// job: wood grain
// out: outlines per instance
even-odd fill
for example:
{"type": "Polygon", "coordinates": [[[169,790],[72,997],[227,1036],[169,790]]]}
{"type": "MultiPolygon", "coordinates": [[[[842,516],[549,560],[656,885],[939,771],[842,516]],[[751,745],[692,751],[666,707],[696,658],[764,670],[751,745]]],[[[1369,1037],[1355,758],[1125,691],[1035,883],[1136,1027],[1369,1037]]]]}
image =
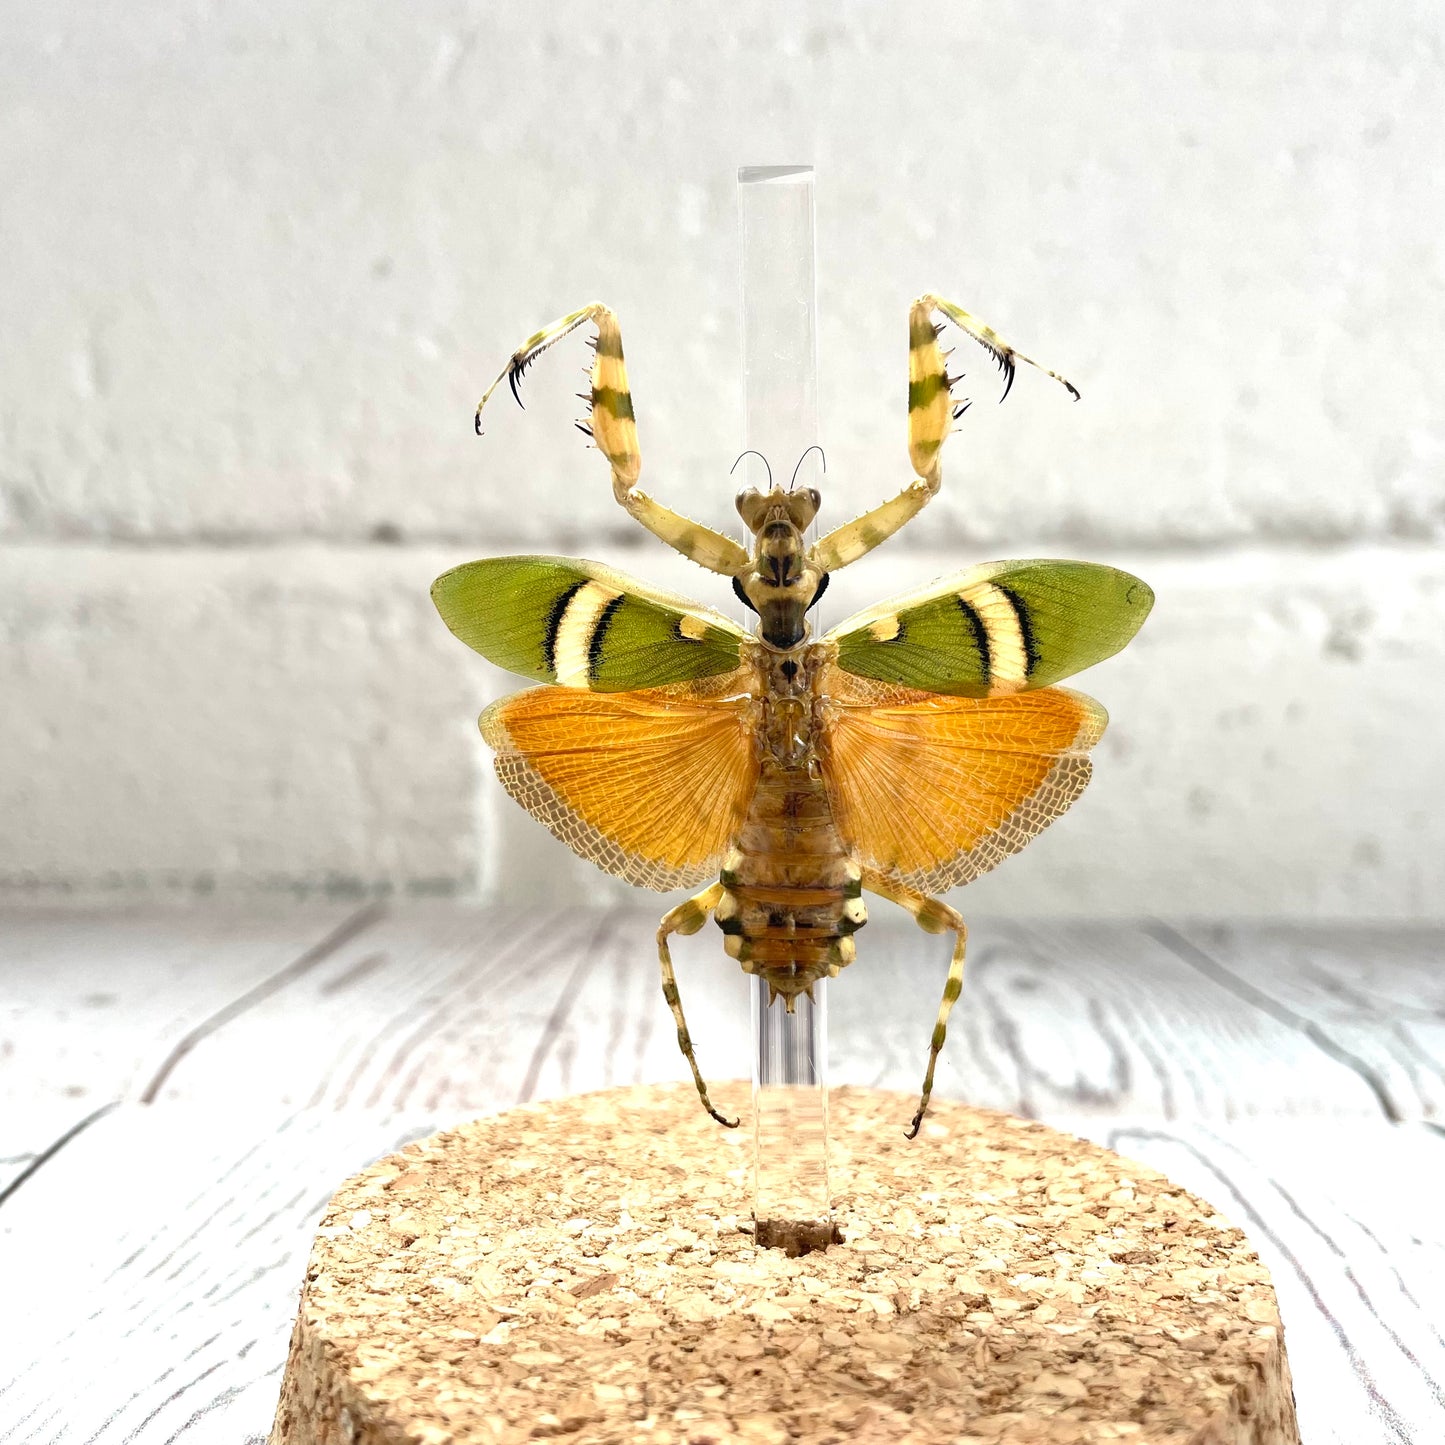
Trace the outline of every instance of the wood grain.
{"type": "Polygon", "coordinates": [[[131,1104],[102,1119],[59,1154],[0,1209],[0,1268],[8,1300],[24,1302],[0,1315],[0,1437],[8,1441],[238,1439],[263,1436],[275,1403],[276,1378],[312,1228],[335,1182],[358,1165],[432,1129],[434,1119],[408,1120],[365,1111],[320,1113],[305,1117],[131,1104]]]}
{"type": "MultiPolygon", "coordinates": [[[[970,955],[963,996],[939,1070],[944,1092],[1030,1117],[1048,1112],[1152,1114],[1162,1118],[1230,1118],[1324,1113],[1365,1118],[1381,1116],[1378,1101],[1367,1080],[1288,1022],[1238,996],[1139,928],[1096,924],[1023,926],[984,920],[970,925],[970,955]]],[[[860,961],[841,978],[832,995],[834,1078],[889,1088],[906,1087],[924,1053],[945,970],[946,952],[933,940],[880,921],[872,937],[860,938],[860,961]]],[[[1391,1026],[1384,1010],[1375,1027],[1391,1026]]]]}
{"type": "Polygon", "coordinates": [[[1255,926],[1245,929],[1223,924],[1172,927],[1153,923],[1147,933],[1255,1008],[1273,1014],[1354,1070],[1375,1094],[1382,1112],[1394,1119],[1445,1117],[1445,930],[1433,926],[1373,931],[1359,926],[1307,927],[1255,926]]]}
{"type": "Polygon", "coordinates": [[[321,905],[254,911],[141,910],[97,913],[27,912],[0,917],[0,1156],[35,1156],[94,1109],[144,1092],[171,1053],[207,1023],[295,965],[362,910],[350,905],[321,905]]]}
{"type": "MultiPolygon", "coordinates": [[[[288,971],[347,917],[226,932],[188,944],[162,934],[153,950],[130,947],[122,932],[113,962],[100,963],[94,926],[52,942],[59,986],[50,998],[34,963],[4,1037],[13,1052],[0,1074],[0,1126],[0,1154],[33,1154],[97,1104],[147,1093],[169,1101],[208,1099],[246,1077],[248,1094],[288,1107],[482,1107],[621,1083],[685,1077],[657,987],[652,912],[490,913],[411,907],[376,917],[292,977],[288,971]],[[106,1003],[97,1019],[84,1003],[104,979],[106,1003]],[[174,1052],[196,1027],[208,1028],[203,1045],[174,1052]],[[45,1117],[43,1098],[65,1106],[45,1117]]],[[[974,924],[965,993],[939,1070],[942,1091],[1029,1116],[1049,1111],[1221,1119],[1321,1113],[1359,1117],[1436,1117],[1445,1089],[1432,1058],[1443,1046],[1430,997],[1419,1003],[1399,981],[1371,992],[1368,978],[1349,985],[1369,1006],[1343,1005],[1328,951],[1284,947],[1263,929],[1241,932],[1229,946],[1246,954],[1258,933],[1260,968],[1199,962],[1143,928],[1109,925],[1026,927],[983,920],[974,924]],[[1391,1086],[1386,1111],[1376,1075],[1391,1086]],[[1269,1002],[1288,992],[1292,1012],[1269,1002]],[[1234,973],[1256,990],[1242,998],[1234,973]]],[[[947,959],[940,943],[882,911],[860,939],[860,960],[831,987],[833,1080],[908,1090],[918,1084],[947,959]]],[[[745,981],[708,931],[677,946],[681,988],[704,1069],[726,1076],[748,1055],[745,981]]],[[[1406,980],[1428,978],[1429,935],[1403,945],[1390,936],[1406,980]]]]}
{"type": "MultiPolygon", "coordinates": [[[[335,1183],[406,1138],[529,1097],[683,1076],[655,975],[652,909],[547,916],[394,905],[318,956],[318,946],[361,910],[346,905],[303,912],[17,916],[0,919],[0,1160],[0,1191],[46,1156],[0,1206],[0,1437],[8,1441],[261,1440],[265,1436],[309,1233],[335,1183]],[[159,1077],[153,1106],[135,1103],[159,1077]]],[[[1083,1131],[1171,1174],[1243,1224],[1275,1273],[1289,1338],[1305,1441],[1438,1441],[1445,1362],[1437,1302],[1445,1293],[1439,1200],[1445,1189],[1445,1137],[1441,1136],[1440,931],[1002,924],[973,919],[970,974],[939,1074],[945,1091],[1083,1131]]],[[[879,911],[831,997],[834,1080],[914,1089],[946,964],[940,944],[879,911]]],[[[746,1055],[746,987],[708,931],[678,947],[679,978],[704,1067],[725,1079],[746,1055]]]]}

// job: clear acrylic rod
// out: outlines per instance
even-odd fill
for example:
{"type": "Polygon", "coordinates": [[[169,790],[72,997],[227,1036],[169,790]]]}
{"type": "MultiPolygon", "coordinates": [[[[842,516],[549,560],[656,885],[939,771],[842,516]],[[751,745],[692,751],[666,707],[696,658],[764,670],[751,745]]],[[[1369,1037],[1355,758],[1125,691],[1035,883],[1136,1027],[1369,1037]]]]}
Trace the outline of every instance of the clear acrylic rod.
{"type": "MultiPolygon", "coordinates": [[[[767,458],[776,480],[785,485],[800,454],[817,442],[817,391],[814,209],[814,174],[811,166],[743,167],[737,172],[741,245],[744,379],[747,445],[767,458]]],[[[767,488],[762,466],[755,457],[747,459],[751,484],[767,488]]]]}
{"type": "MultiPolygon", "coordinates": [[[[817,443],[817,398],[814,203],[813,168],[795,167],[744,167],[737,173],[741,248],[744,379],[747,446],[766,457],[775,481],[785,486],[803,452],[817,443]]],[[[754,1215],[759,1242],[801,1252],[826,1245],[833,1235],[828,1168],[826,983],[816,983],[811,998],[801,994],[791,1015],[781,999],[770,1005],[768,984],[752,977],[754,1139],[754,1215]]],[[[748,483],[766,490],[768,481],[761,461],[749,457],[748,483]]]]}

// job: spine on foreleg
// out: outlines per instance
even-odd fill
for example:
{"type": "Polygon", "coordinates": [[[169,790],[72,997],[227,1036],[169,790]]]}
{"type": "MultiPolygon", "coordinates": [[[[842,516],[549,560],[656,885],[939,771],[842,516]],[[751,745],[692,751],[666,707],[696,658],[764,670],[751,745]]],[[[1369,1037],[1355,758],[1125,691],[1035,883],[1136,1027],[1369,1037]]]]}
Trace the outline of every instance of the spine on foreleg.
{"type": "Polygon", "coordinates": [[[725,935],[725,950],[749,971],[767,979],[773,997],[781,993],[790,1011],[797,994],[807,992],[819,977],[834,976],[855,957],[854,932],[866,922],[866,909],[861,896],[861,874],[838,835],[823,783],[804,768],[782,768],[765,762],[746,820],[720,874],[724,892],[714,917],[725,935]]]}

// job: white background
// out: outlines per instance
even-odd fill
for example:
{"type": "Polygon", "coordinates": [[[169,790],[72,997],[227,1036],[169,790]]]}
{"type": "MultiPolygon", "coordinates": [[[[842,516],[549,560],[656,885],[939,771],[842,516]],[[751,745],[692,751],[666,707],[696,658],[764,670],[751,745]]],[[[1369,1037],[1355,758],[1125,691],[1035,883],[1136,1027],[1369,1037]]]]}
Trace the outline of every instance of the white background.
{"type": "Polygon", "coordinates": [[[904,484],[906,303],[925,288],[954,297],[1080,385],[1081,404],[1025,373],[1002,409],[987,361],[969,367],[976,403],[945,455],[945,493],[890,551],[838,577],[828,614],[978,559],[1043,553],[1121,562],[1155,584],[1157,611],[1129,652],[1081,680],[1114,714],[1090,792],[1066,821],[969,895],[975,906],[1036,912],[1409,918],[1442,916],[1445,669],[1445,489],[1438,361],[1444,311],[1438,9],[1427,4],[799,5],[213,5],[169,0],[124,8],[15,0],[0,29],[0,897],[53,902],[261,894],[607,895],[610,887],[512,807],[493,782],[473,717],[508,682],[445,634],[425,590],[444,566],[500,550],[551,550],[601,556],[726,608],[726,590],[631,527],[571,423],[583,348],[549,354],[529,378],[528,411],[497,407],[484,441],[470,431],[475,398],[515,345],[538,325],[596,296],[621,312],[649,491],[714,525],[728,525],[742,427],[733,178],[738,164],[805,161],[817,166],[822,437],[829,455],[824,521],[851,516],[904,484]]]}

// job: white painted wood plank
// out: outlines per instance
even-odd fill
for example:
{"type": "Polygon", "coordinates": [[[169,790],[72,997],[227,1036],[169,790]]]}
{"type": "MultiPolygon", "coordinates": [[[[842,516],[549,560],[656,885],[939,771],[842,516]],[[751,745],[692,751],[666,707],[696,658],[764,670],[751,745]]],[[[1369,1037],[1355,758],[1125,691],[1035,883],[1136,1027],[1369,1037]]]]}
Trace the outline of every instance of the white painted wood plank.
{"type": "Polygon", "coordinates": [[[1256,1121],[1212,1127],[1193,1122],[1158,1125],[1050,1118],[1157,1169],[1210,1201],[1245,1232],[1274,1275],[1294,1377],[1302,1437],[1308,1445],[1363,1445],[1363,1441],[1433,1445],[1445,1436],[1445,1336],[1439,1302],[1445,1295],[1445,1222],[1438,1205],[1445,1188],[1445,1140],[1429,1125],[1363,1126],[1316,1120],[1281,1124],[1256,1121]]]}
{"type": "Polygon", "coordinates": [[[452,1120],[391,1115],[380,1111],[328,1111],[290,1119],[267,1112],[126,1105],[72,1142],[0,1207],[0,1277],[6,1281],[6,1309],[0,1313],[0,1439],[7,1441],[228,1441],[261,1439],[270,1426],[292,1317],[313,1229],[335,1185],[374,1158],[452,1120]]]}
{"type": "Polygon", "coordinates": [[[23,1152],[15,1154],[0,1156],[0,1195],[6,1193],[18,1178],[33,1165],[38,1156],[32,1152],[23,1152]]]}
{"type": "MultiPolygon", "coordinates": [[[[1369,1119],[1380,1115],[1367,1083],[1296,1029],[1242,1000],[1190,967],[1136,926],[1100,924],[1026,926],[983,919],[971,925],[969,964],[938,1074],[939,1091],[1027,1116],[1055,1112],[1213,1118],[1327,1113],[1369,1119]]],[[[832,1038],[835,1079],[900,1088],[918,1087],[947,963],[946,941],[880,920],[859,937],[859,961],[841,978],[833,994],[832,1038]]]]}
{"type": "Polygon", "coordinates": [[[35,1110],[28,1109],[12,1123],[16,1134],[44,1140],[42,1146],[0,1159],[0,1205],[25,1184],[28,1177],[44,1166],[51,1157],[92,1124],[117,1106],[115,1100],[85,1111],[56,1100],[41,1100],[35,1110]]]}
{"type": "MultiPolygon", "coordinates": [[[[656,981],[651,910],[551,915],[409,907],[396,909],[303,974],[220,1024],[168,1070],[158,1094],[173,1099],[231,1095],[241,1078],[250,1094],[293,1107],[316,1103],[479,1108],[617,1082],[685,1077],[656,981]]],[[[1023,1113],[1057,1110],[1211,1118],[1327,1112],[1368,1118],[1381,1107],[1372,1079],[1351,1065],[1356,1055],[1396,1058],[1405,1031],[1419,1080],[1432,1080],[1431,996],[1414,1003],[1408,990],[1427,980],[1420,949],[1402,951],[1394,932],[1369,936],[1357,948],[1403,964],[1399,980],[1381,963],[1373,1008],[1347,1020],[1355,1054],[1323,1048],[1309,1010],[1338,1009],[1338,987],[1318,948],[1274,940],[1273,989],[1290,992],[1295,1012],[1272,1010],[1133,926],[1020,926],[983,920],[973,926],[969,975],[939,1072],[939,1091],[1023,1113]]],[[[186,915],[85,921],[28,944],[29,971],[5,991],[12,1054],[0,1073],[0,1143],[9,1155],[33,1154],[104,1094],[144,1088],[163,1055],[192,1028],[280,968],[336,918],[281,914],[274,920],[187,919],[186,915]],[[91,1017],[85,1003],[104,981],[113,1001],[91,1017]]],[[[832,986],[833,1078],[908,1089],[918,1086],[947,950],[882,909],[860,941],[861,959],[832,986]]],[[[743,977],[707,932],[676,944],[684,1000],[705,1071],[718,1078],[740,1074],[748,1063],[743,977]]],[[[1431,1110],[1434,1096],[1427,1087],[1396,1091],[1402,1115],[1431,1110]]]]}
{"type": "Polygon", "coordinates": [[[1359,925],[1305,926],[1211,924],[1178,927],[1155,925],[1150,931],[1187,958],[1197,950],[1196,964],[1244,998],[1257,997],[1348,1059],[1380,1097],[1382,1108],[1395,1118],[1445,1118],[1445,927],[1370,929],[1359,925]]]}
{"type": "MultiPolygon", "coordinates": [[[[687,1077],[658,986],[651,911],[551,914],[447,909],[397,909],[304,976],[210,1034],[168,1076],[159,1096],[176,1100],[226,1096],[245,1078],[248,1093],[283,1106],[484,1107],[622,1083],[687,1077]]],[[[1367,1119],[1380,1115],[1370,1083],[1303,1030],[1241,998],[1132,925],[1022,927],[983,920],[974,926],[969,974],[939,1071],[939,1091],[1027,1115],[1049,1110],[1219,1119],[1324,1113],[1367,1119]]],[[[947,961],[944,943],[883,914],[860,939],[860,960],[830,987],[833,1079],[909,1090],[918,1088],[947,961]]],[[[737,1077],[749,1068],[745,979],[707,930],[674,946],[683,998],[704,1072],[715,1078],[737,1077]]]]}
{"type": "MultiPolygon", "coordinates": [[[[265,1433],[311,1219],[336,1182],[406,1132],[526,1098],[685,1074],[657,986],[650,911],[551,915],[401,908],[296,970],[323,927],[294,938],[295,913],[266,920],[126,917],[30,921],[4,932],[0,992],[10,1046],[0,1097],[0,1148],[0,1192],[93,1106],[98,1086],[75,1095],[65,1081],[114,1080],[117,1092],[141,1092],[169,1057],[157,1108],[102,1117],[42,1165],[0,1209],[0,1275],[14,1291],[43,1260],[52,1289],[31,1274],[35,1305],[2,1316],[0,1362],[36,1354],[35,1370],[0,1391],[0,1435],[26,1439],[233,1439],[265,1433]],[[118,1362],[76,1401],[59,1388],[58,1362],[73,1357],[118,1362]],[[85,1001],[106,979],[117,998],[90,1019],[85,1001]],[[275,1122],[304,1104],[318,1111],[277,1132],[275,1122]],[[157,1167],[170,1140],[182,1146],[174,1172],[157,1167]],[[71,1343],[38,1352],[47,1330],[71,1343]]],[[[1309,1441],[1429,1440],[1444,1372],[1433,1302],[1445,1295],[1435,1203],[1445,1189],[1444,1140],[1428,1127],[1378,1128],[1380,1082],[1400,1114],[1437,1106],[1439,1001],[1429,937],[1274,930],[1158,933],[1111,925],[1023,927],[976,922],[969,981],[940,1071],[940,1089],[1107,1135],[1123,1113],[1138,1119],[1117,1145],[1197,1189],[1246,1226],[1277,1272],[1309,1441]]],[[[834,1079],[915,1089],[946,960],[938,940],[877,920],[861,939],[863,958],[832,988],[834,1079]]],[[[740,1072],[747,1057],[743,977],[706,932],[676,947],[683,992],[704,1067],[717,1079],[740,1072]]]]}
{"type": "MultiPolygon", "coordinates": [[[[0,1437],[16,1445],[184,1441],[189,1445],[262,1440],[269,1426],[310,1234],[332,1188],[371,1159],[458,1116],[372,1110],[309,1110],[287,1119],[256,1109],[223,1113],[174,1104],[123,1108],[92,1126],[0,1209],[0,1274],[7,1282],[7,1309],[0,1317],[0,1437]]],[[[1445,1245],[1431,1200],[1439,1196],[1445,1141],[1426,1127],[1322,1121],[1317,1125],[1254,1122],[1225,1131],[1198,1124],[1131,1123],[1073,1116],[1049,1120],[1091,1134],[1197,1190],[1247,1230],[1275,1272],[1308,1445],[1432,1445],[1439,1440],[1445,1355],[1437,1313],[1445,1245]]]]}
{"type": "MultiPolygon", "coordinates": [[[[480,1110],[617,1083],[687,1076],[658,986],[652,920],[582,909],[560,914],[437,907],[393,911],[317,967],[210,1034],[170,1071],[158,1098],[191,1102],[231,1096],[242,1086],[249,1098],[282,1108],[311,1106],[480,1110]]],[[[746,992],[737,966],[724,959],[712,977],[732,983],[737,1003],[727,1074],[745,1067],[746,992]]],[[[699,1047],[721,1058],[707,988],[700,990],[699,1047]]]]}
{"type": "Polygon", "coordinates": [[[172,1049],[217,1012],[289,967],[357,911],[356,905],[286,906],[269,911],[149,910],[94,913],[13,912],[0,915],[0,1155],[11,1157],[37,1154],[75,1121],[102,1104],[143,1091],[172,1049]]]}

